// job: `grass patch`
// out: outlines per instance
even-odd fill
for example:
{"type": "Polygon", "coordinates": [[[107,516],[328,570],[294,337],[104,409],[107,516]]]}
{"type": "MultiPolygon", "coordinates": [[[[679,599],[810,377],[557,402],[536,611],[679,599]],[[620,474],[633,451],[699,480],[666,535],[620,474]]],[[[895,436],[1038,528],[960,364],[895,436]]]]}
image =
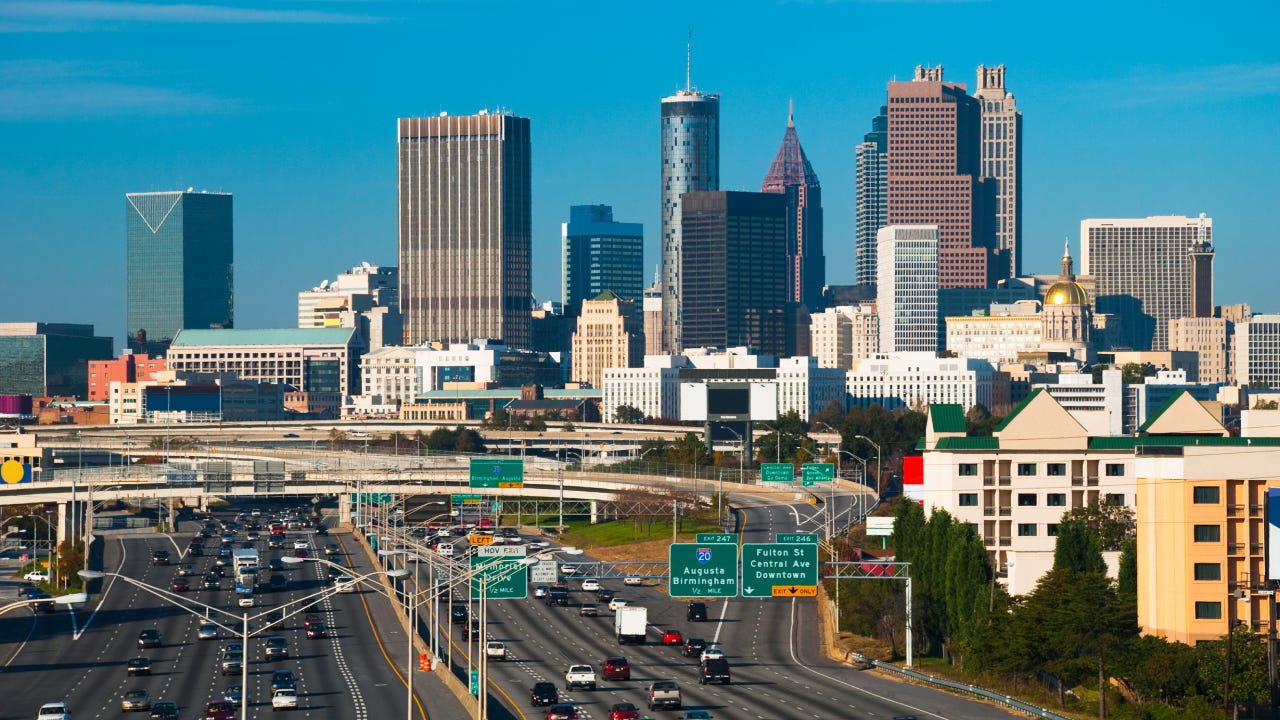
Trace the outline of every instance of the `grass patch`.
{"type": "MultiPolygon", "coordinates": [[[[612,547],[647,541],[668,539],[672,537],[671,519],[648,521],[636,521],[627,517],[593,524],[585,521],[566,521],[567,529],[560,535],[559,542],[587,550],[597,547],[612,547]]],[[[697,533],[721,532],[720,528],[711,516],[696,515],[691,517],[681,517],[676,537],[680,540],[692,542],[697,533]]]]}

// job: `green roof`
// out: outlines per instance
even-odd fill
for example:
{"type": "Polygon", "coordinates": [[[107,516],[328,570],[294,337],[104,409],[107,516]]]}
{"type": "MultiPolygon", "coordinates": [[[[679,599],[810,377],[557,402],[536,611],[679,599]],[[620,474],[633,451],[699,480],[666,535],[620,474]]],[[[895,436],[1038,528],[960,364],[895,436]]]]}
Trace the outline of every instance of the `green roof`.
{"type": "Polygon", "coordinates": [[[1141,433],[1145,433],[1152,424],[1159,419],[1161,415],[1169,409],[1180,396],[1187,392],[1185,390],[1177,390],[1169,396],[1166,400],[1159,408],[1149,415],[1148,419],[1138,428],[1137,432],[1141,433]]]}
{"type": "Polygon", "coordinates": [[[983,436],[976,437],[947,437],[939,438],[935,446],[935,450],[999,450],[999,439],[995,437],[983,436]]]}
{"type": "Polygon", "coordinates": [[[355,331],[351,328],[285,328],[281,329],[181,329],[170,345],[174,347],[217,346],[263,346],[346,345],[350,342],[355,331]]]}
{"type": "Polygon", "coordinates": [[[595,301],[611,301],[621,299],[612,290],[605,290],[592,299],[595,301]]]}
{"type": "Polygon", "coordinates": [[[1011,422],[1037,395],[1043,391],[1043,388],[1036,388],[1017,406],[995,427],[993,432],[999,432],[1005,429],[1011,422]]]}
{"type": "Polygon", "coordinates": [[[1192,447],[1197,446],[1220,447],[1280,447],[1280,437],[1233,437],[1186,435],[1173,435],[1169,436],[1145,436],[1141,437],[1123,436],[1091,437],[1088,442],[1088,449],[1093,450],[1132,450],[1139,446],[1168,447],[1192,447]]]}
{"type": "Polygon", "coordinates": [[[934,431],[943,433],[966,432],[964,413],[962,406],[957,404],[934,404],[929,406],[929,415],[932,422],[934,431]]]}

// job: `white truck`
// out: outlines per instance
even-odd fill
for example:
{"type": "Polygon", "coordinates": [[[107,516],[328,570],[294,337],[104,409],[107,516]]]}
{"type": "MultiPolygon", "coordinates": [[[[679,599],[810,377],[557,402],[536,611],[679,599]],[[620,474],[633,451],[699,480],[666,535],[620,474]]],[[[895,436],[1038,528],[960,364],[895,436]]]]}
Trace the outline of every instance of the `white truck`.
{"type": "Polygon", "coordinates": [[[615,633],[617,640],[620,644],[631,643],[644,644],[647,630],[647,608],[635,606],[625,606],[617,609],[614,615],[615,623],[615,633]]]}
{"type": "Polygon", "coordinates": [[[565,675],[565,686],[567,690],[572,691],[579,688],[584,688],[590,690],[595,690],[597,682],[594,669],[589,665],[572,665],[568,669],[565,675]]]}
{"type": "Polygon", "coordinates": [[[486,654],[487,658],[493,660],[504,661],[508,659],[507,650],[504,643],[500,641],[489,641],[486,645],[486,654]]]}

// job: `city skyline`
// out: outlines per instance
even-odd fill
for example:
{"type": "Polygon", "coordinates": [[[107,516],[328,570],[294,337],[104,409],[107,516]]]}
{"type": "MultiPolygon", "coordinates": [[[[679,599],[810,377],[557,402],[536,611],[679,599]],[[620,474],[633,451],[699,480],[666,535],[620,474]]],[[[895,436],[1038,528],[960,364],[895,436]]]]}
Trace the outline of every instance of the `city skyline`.
{"type": "MultiPolygon", "coordinates": [[[[1053,272],[1065,235],[1078,255],[1078,226],[1083,219],[1207,213],[1220,225],[1215,300],[1273,310],[1266,263],[1255,263],[1274,235],[1265,205],[1247,191],[1280,157],[1280,145],[1270,132],[1280,96],[1280,67],[1260,32],[1276,9],[1219,10],[1199,24],[1205,37],[1233,36],[1233,44],[1211,42],[1192,58],[1158,39],[1183,29],[1180,14],[1107,7],[1102,24],[1011,3],[906,3],[752,4],[742,18],[726,19],[711,6],[684,8],[678,24],[647,8],[608,8],[601,17],[564,5],[529,7],[494,4],[423,8],[397,3],[299,2],[282,11],[267,3],[193,4],[189,13],[157,12],[158,5],[61,2],[0,5],[3,150],[8,161],[0,171],[6,244],[16,265],[49,270],[19,277],[3,320],[92,323],[122,346],[125,334],[125,231],[118,199],[126,193],[202,189],[235,193],[237,327],[288,327],[297,292],[360,260],[393,266],[396,252],[395,118],[506,108],[532,120],[534,296],[559,300],[559,226],[571,204],[610,204],[618,216],[646,225],[645,278],[659,263],[659,100],[685,86],[687,28],[693,26],[692,85],[721,96],[720,188],[753,191],[773,155],[791,97],[808,156],[823,184],[828,283],[853,283],[854,149],[884,101],[887,81],[908,79],[915,65],[941,65],[972,94],[976,67],[1003,65],[1026,125],[1023,144],[1024,274],[1053,272]],[[432,22],[468,23],[497,7],[503,21],[485,24],[495,56],[476,63],[427,67],[409,83],[398,68],[411,56],[406,39],[432,22]],[[783,25],[804,30],[807,54],[793,61],[755,56],[783,25]],[[896,43],[889,33],[864,33],[851,54],[846,35],[853,28],[889,27],[925,16],[912,43],[896,43]],[[339,40],[358,50],[349,58],[327,58],[311,50],[339,40]],[[571,49],[534,41],[540,28],[582,41],[571,49]],[[1000,43],[975,44],[965,36],[978,30],[1000,43]],[[34,279],[44,274],[59,278],[53,293],[34,279]],[[617,33],[592,33],[603,21],[617,33]],[[385,79],[369,71],[388,66],[385,79]]],[[[441,38],[432,58],[465,52],[475,38],[441,38]]]]}

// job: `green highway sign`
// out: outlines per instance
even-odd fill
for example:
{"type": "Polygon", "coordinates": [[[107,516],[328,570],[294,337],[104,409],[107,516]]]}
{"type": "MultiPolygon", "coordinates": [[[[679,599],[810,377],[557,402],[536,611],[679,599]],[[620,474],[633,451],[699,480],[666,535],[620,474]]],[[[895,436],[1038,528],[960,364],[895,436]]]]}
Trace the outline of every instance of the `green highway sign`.
{"type": "Polygon", "coordinates": [[[745,543],[742,547],[742,596],[747,597],[805,597],[816,596],[819,563],[816,543],[745,543]]]}
{"type": "Polygon", "coordinates": [[[514,488],[523,488],[523,461],[519,459],[499,459],[471,458],[470,463],[469,485],[473,489],[514,488]]]}
{"type": "Polygon", "coordinates": [[[696,543],[725,543],[738,544],[738,535],[735,533],[698,533],[696,536],[696,543]]]}
{"type": "Polygon", "coordinates": [[[780,533],[776,535],[776,542],[784,544],[802,544],[807,543],[818,544],[818,534],[808,533],[780,533]]]}
{"type": "Polygon", "coordinates": [[[479,494],[451,494],[451,505],[478,504],[482,501],[483,496],[479,494]]]}
{"type": "Polygon", "coordinates": [[[767,483],[774,482],[789,483],[794,481],[794,468],[792,464],[788,463],[763,463],[761,466],[761,483],[767,483]]]}
{"type": "Polygon", "coordinates": [[[834,466],[829,463],[810,463],[802,465],[802,486],[808,486],[822,482],[832,482],[834,479],[834,466]]]}
{"type": "Polygon", "coordinates": [[[669,546],[669,593],[672,598],[734,597],[738,595],[739,583],[739,569],[736,543],[674,543],[669,546]]]}
{"type": "Polygon", "coordinates": [[[389,493],[350,493],[350,502],[368,505],[386,505],[393,502],[394,496],[389,493]]]}
{"type": "Polygon", "coordinates": [[[522,563],[525,556],[525,548],[518,546],[490,546],[476,547],[476,554],[470,558],[471,569],[486,568],[472,577],[470,583],[472,599],[480,599],[483,590],[489,600],[522,599],[527,598],[528,574],[528,567],[522,563]],[[482,588],[481,577],[487,578],[487,587],[482,588]]]}

